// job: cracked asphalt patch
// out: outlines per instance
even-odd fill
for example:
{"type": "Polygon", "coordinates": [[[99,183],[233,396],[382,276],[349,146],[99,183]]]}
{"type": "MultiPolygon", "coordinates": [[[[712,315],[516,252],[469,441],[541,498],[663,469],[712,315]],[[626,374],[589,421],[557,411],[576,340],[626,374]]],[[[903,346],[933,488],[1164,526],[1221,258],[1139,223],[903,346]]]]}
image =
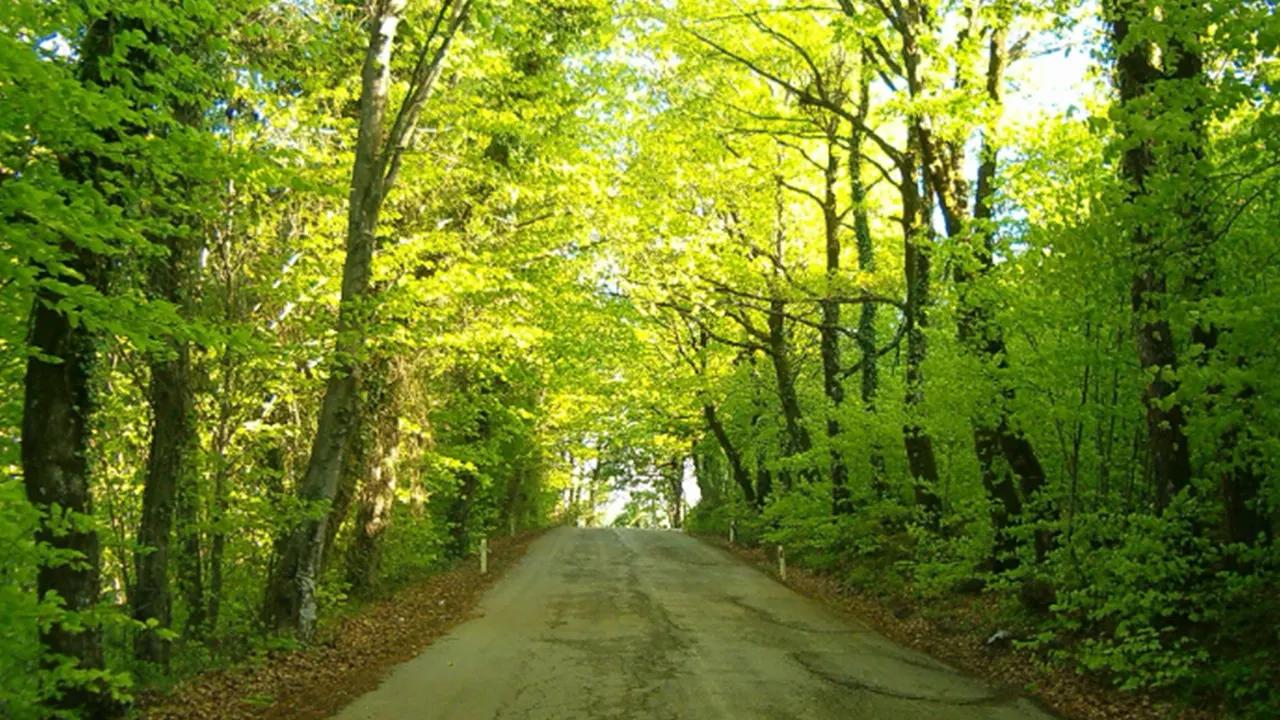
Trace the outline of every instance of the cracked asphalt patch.
{"type": "Polygon", "coordinates": [[[676,532],[565,528],[548,533],[483,597],[478,614],[393,671],[377,690],[361,697],[336,716],[340,720],[498,720],[785,718],[860,720],[1050,720],[1051,716],[1015,693],[993,688],[921,653],[906,649],[794,592],[724,552],[676,532]]]}

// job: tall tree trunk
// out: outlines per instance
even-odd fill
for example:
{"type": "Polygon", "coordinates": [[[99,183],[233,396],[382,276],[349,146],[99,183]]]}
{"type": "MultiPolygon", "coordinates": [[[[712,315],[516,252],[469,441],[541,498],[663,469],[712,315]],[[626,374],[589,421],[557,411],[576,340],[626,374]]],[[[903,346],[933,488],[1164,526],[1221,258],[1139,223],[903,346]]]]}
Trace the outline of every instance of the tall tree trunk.
{"type": "Polygon", "coordinates": [[[757,459],[756,488],[756,506],[762,510],[773,491],[773,477],[762,457],[757,459]]]}
{"type": "Polygon", "coordinates": [[[209,585],[207,593],[207,603],[206,628],[209,633],[216,633],[220,613],[224,580],[224,563],[227,534],[225,528],[228,506],[227,474],[221,470],[215,474],[212,503],[212,513],[210,524],[212,528],[208,566],[209,570],[209,585]]]}
{"type": "Polygon", "coordinates": [[[168,664],[171,644],[159,635],[171,625],[171,602],[168,583],[169,549],[174,507],[179,485],[190,470],[189,455],[195,438],[190,377],[190,353],[186,341],[177,341],[172,349],[174,357],[159,359],[151,363],[150,395],[153,414],[153,425],[144,486],[142,512],[137,537],[136,579],[132,601],[134,619],[144,623],[155,622],[155,629],[143,629],[135,639],[135,654],[138,659],[155,663],[168,664]]]}
{"type": "Polygon", "coordinates": [[[747,445],[754,448],[755,472],[755,495],[757,508],[763,509],[772,493],[774,485],[773,475],[768,468],[768,458],[765,449],[768,445],[760,440],[762,425],[766,419],[774,415],[771,411],[772,405],[763,390],[764,383],[760,374],[755,353],[747,355],[750,371],[750,380],[749,385],[752,395],[751,442],[747,445]]]}
{"type": "Polygon", "coordinates": [[[756,493],[750,476],[743,462],[741,454],[733,443],[719,418],[718,413],[714,405],[708,403],[703,405],[703,413],[707,426],[712,432],[725,455],[728,461],[733,479],[742,491],[744,500],[749,504],[755,505],[757,501],[756,493]]]}
{"type": "MultiPolygon", "coordinates": [[[[867,207],[867,190],[861,173],[865,134],[859,123],[853,123],[851,132],[849,169],[851,204],[859,272],[871,276],[876,270],[876,260],[867,207]]],[[[864,411],[869,414],[875,413],[879,382],[879,369],[877,353],[877,303],[861,303],[856,344],[860,353],[860,397],[864,411]]],[[[869,462],[871,472],[870,485],[881,497],[887,493],[886,468],[883,453],[877,441],[872,438],[869,462]]],[[[864,54],[859,79],[859,98],[857,116],[860,122],[868,116],[872,65],[872,59],[864,54]]]]}
{"type": "MultiPolygon", "coordinates": [[[[307,468],[298,490],[299,499],[312,503],[332,503],[337,491],[350,435],[356,422],[358,371],[364,348],[364,333],[376,229],[385,193],[380,159],[391,79],[391,58],[395,35],[406,0],[391,0],[378,3],[379,12],[371,20],[370,38],[362,73],[361,114],[350,189],[348,222],[334,365],[327,383],[307,468]]],[[[316,619],[315,588],[330,519],[328,513],[302,522],[285,540],[275,573],[270,582],[264,615],[276,630],[289,630],[304,638],[311,637],[316,619]]]]}
{"type": "MultiPolygon", "coordinates": [[[[530,455],[522,459],[510,477],[502,510],[501,523],[508,527],[513,535],[522,525],[528,495],[527,490],[529,481],[537,477],[541,461],[540,453],[535,449],[530,455]]],[[[602,446],[597,449],[597,468],[593,470],[593,474],[598,471],[600,454],[604,451],[602,446]]]]}
{"type": "MultiPolygon", "coordinates": [[[[75,615],[40,624],[39,638],[44,650],[41,663],[52,670],[68,660],[85,671],[103,668],[101,628],[93,622],[81,623],[81,615],[96,605],[99,599],[100,545],[96,530],[92,527],[93,503],[87,456],[90,437],[89,421],[94,407],[91,383],[97,354],[94,336],[82,321],[73,322],[59,306],[68,300],[52,281],[37,288],[30,317],[27,343],[31,350],[25,369],[21,446],[24,486],[28,499],[42,515],[34,535],[36,543],[58,553],[62,559],[43,562],[37,571],[36,590],[42,600],[57,596],[64,610],[75,615]]],[[[114,16],[91,21],[79,48],[78,81],[87,86],[109,86],[101,66],[111,54],[119,24],[114,16]]],[[[120,709],[101,682],[61,687],[51,706],[88,717],[111,717],[120,709]]],[[[67,272],[99,291],[104,289],[102,259],[69,238],[62,244],[67,272]]],[[[88,153],[76,153],[63,161],[61,171],[71,181],[98,185],[102,160],[88,153]]]]}
{"type": "MultiPolygon", "coordinates": [[[[780,283],[784,281],[781,269],[784,259],[786,233],[785,228],[785,208],[783,196],[783,180],[775,176],[774,216],[774,269],[769,281],[770,302],[767,312],[767,332],[763,338],[765,354],[769,357],[773,369],[777,395],[782,410],[785,432],[783,452],[784,463],[799,455],[807,453],[812,449],[812,439],[803,422],[803,414],[796,389],[796,376],[791,361],[790,339],[786,316],[786,304],[781,295],[780,283]]],[[[790,468],[783,467],[778,474],[784,488],[790,489],[792,473],[790,468]]],[[[807,464],[801,471],[802,479],[811,483],[817,479],[812,467],[807,464]]]]}
{"type": "MultiPolygon", "coordinates": [[[[1024,497],[1029,504],[1046,481],[1045,473],[1029,440],[1012,430],[1008,408],[1015,399],[1015,392],[1002,377],[1008,366],[1008,355],[1002,329],[995,322],[989,300],[981,297],[982,289],[973,286],[994,267],[990,224],[993,220],[995,181],[999,152],[988,131],[983,133],[972,221],[967,216],[966,184],[960,176],[962,168],[953,166],[938,173],[948,180],[936,183],[935,189],[943,207],[948,236],[964,250],[953,272],[961,305],[957,318],[957,334],[962,346],[985,363],[984,376],[993,368],[997,376],[987,379],[996,396],[995,417],[973,417],[972,434],[983,484],[992,503],[991,516],[995,537],[992,555],[993,567],[1000,572],[1017,566],[1016,541],[1009,527],[1022,519],[1024,497]],[[1022,494],[1013,479],[1016,475],[1022,494]]],[[[991,29],[985,90],[990,101],[998,107],[1001,102],[1007,55],[1007,26],[1000,22],[991,29]]],[[[1050,541],[1046,530],[1036,534],[1037,558],[1044,559],[1050,541]]],[[[929,163],[938,163],[936,147],[929,152],[929,163]]]]}
{"type": "Polygon", "coordinates": [[[188,611],[183,630],[184,638],[200,638],[207,629],[207,597],[205,587],[204,566],[205,554],[203,548],[200,518],[201,499],[197,476],[189,473],[183,483],[181,478],[176,488],[175,521],[179,551],[176,558],[176,580],[188,611]]]}
{"type": "Polygon", "coordinates": [[[348,439],[347,451],[344,456],[342,473],[330,509],[321,556],[322,560],[321,567],[327,570],[338,533],[349,514],[356,497],[357,490],[363,478],[367,476],[370,460],[367,434],[362,417],[366,414],[363,407],[356,412],[360,417],[356,419],[357,426],[348,439]]]}
{"type": "Polygon", "coordinates": [[[839,176],[839,160],[837,138],[838,126],[833,119],[828,129],[827,163],[824,169],[824,194],[822,198],[822,210],[824,229],[826,294],[821,303],[820,352],[822,363],[824,393],[829,403],[826,422],[830,478],[832,485],[832,511],[834,515],[848,514],[853,510],[848,481],[848,471],[838,444],[841,430],[838,414],[844,401],[843,372],[840,347],[841,311],[836,288],[839,281],[841,246],[840,233],[841,219],[839,214],[836,187],[839,176]]]}
{"type": "MultiPolygon", "coordinates": [[[[197,442],[190,342],[179,334],[168,341],[168,347],[149,359],[150,375],[149,399],[152,411],[151,437],[146,469],[141,517],[137,535],[136,580],[132,602],[134,619],[145,624],[155,622],[155,629],[143,629],[135,639],[135,656],[140,660],[167,665],[170,654],[169,642],[161,638],[161,631],[169,629],[172,621],[168,571],[175,502],[183,512],[181,517],[186,588],[199,588],[199,592],[188,595],[188,629],[203,626],[205,601],[202,584],[191,580],[200,574],[198,504],[191,460],[197,442]]],[[[196,238],[173,233],[160,242],[168,253],[149,268],[150,295],[174,305],[185,319],[190,317],[192,286],[196,279],[196,238]]],[[[198,108],[185,104],[175,109],[175,118],[187,127],[198,127],[201,118],[198,108]]],[[[180,217],[171,219],[174,226],[185,225],[180,217]]]]}
{"type": "MultiPolygon", "coordinates": [[[[902,220],[906,297],[904,316],[906,343],[906,411],[908,420],[904,428],[904,443],[917,506],[923,516],[926,526],[936,530],[940,525],[942,502],[936,491],[939,477],[932,439],[917,421],[924,398],[923,364],[927,353],[925,332],[928,322],[931,262],[929,245],[932,211],[928,193],[932,185],[927,154],[929,145],[923,118],[917,115],[909,121],[907,150],[898,161],[901,176],[902,220]]],[[[923,10],[917,0],[908,0],[904,7],[901,28],[901,56],[910,96],[916,98],[924,96],[920,77],[921,49],[915,33],[923,26],[923,10]]]]}
{"type": "Polygon", "coordinates": [[[724,465],[721,460],[722,453],[718,444],[712,449],[704,436],[690,443],[690,455],[694,464],[695,479],[701,495],[700,503],[705,502],[708,507],[719,507],[725,503],[726,494],[729,493],[729,481],[733,480],[730,473],[726,473],[724,465]]]}
{"type": "MultiPolygon", "coordinates": [[[[785,317],[785,305],[781,299],[771,301],[768,316],[769,340],[769,355],[773,369],[786,432],[785,451],[786,460],[807,453],[812,449],[812,440],[803,422],[803,416],[796,389],[794,369],[791,364],[790,347],[785,317]]],[[[807,467],[800,472],[803,479],[812,482],[815,478],[811,468],[807,467]]],[[[789,485],[790,471],[782,474],[785,486],[789,485]]]]}
{"type": "Polygon", "coordinates": [[[1154,217],[1142,217],[1154,209],[1147,206],[1153,189],[1147,183],[1157,170],[1153,139],[1136,129],[1146,123],[1148,97],[1161,74],[1154,64],[1154,45],[1149,39],[1131,36],[1131,18],[1148,18],[1146,4],[1135,0],[1108,0],[1104,5],[1116,55],[1114,81],[1119,94],[1120,132],[1127,138],[1121,164],[1121,175],[1129,185],[1127,201],[1133,214],[1129,232],[1137,266],[1130,291],[1136,326],[1137,352],[1141,367],[1149,376],[1143,395],[1157,509],[1165,508],[1173,495],[1188,487],[1192,476],[1183,405],[1176,401],[1178,359],[1168,317],[1168,287],[1161,261],[1167,249],[1153,231],[1153,225],[1161,221],[1154,217]],[[1135,113],[1144,117],[1128,118],[1135,113]]]}
{"type": "MultiPolygon", "coordinates": [[[[96,353],[93,338],[82,322],[72,325],[64,314],[55,308],[62,296],[44,288],[38,290],[32,314],[28,344],[37,354],[29,356],[25,377],[21,452],[27,497],[44,516],[35,533],[36,543],[76,559],[43,563],[38,571],[37,590],[40,597],[59,596],[66,612],[83,613],[98,603],[100,558],[99,537],[87,520],[93,513],[88,463],[89,419],[93,408],[90,385],[96,353]]],[[[74,619],[42,625],[40,636],[49,666],[57,665],[58,656],[74,660],[81,669],[102,668],[101,630],[95,625],[80,626],[74,619]]],[[[94,686],[67,687],[55,705],[63,709],[93,714],[110,708],[108,697],[94,686]]],[[[77,250],[79,256],[67,264],[86,278],[94,277],[97,260],[77,250]]]]}
{"type": "MultiPolygon", "coordinates": [[[[471,6],[471,0],[444,0],[409,79],[409,90],[388,130],[388,99],[392,83],[391,62],[395,37],[407,0],[378,0],[369,24],[369,41],[363,64],[359,127],[350,187],[346,247],[333,369],[327,384],[306,471],[297,491],[301,501],[332,505],[338,488],[349,437],[356,423],[357,390],[371,300],[370,279],[377,226],[384,199],[395,182],[403,155],[412,137],[421,112],[440,73],[449,48],[471,6]]],[[[276,630],[287,630],[305,639],[311,637],[316,619],[315,588],[331,516],[328,512],[302,523],[282,541],[279,562],[269,585],[263,616],[276,630]]]]}
{"type": "Polygon", "coordinates": [[[667,512],[671,528],[678,529],[683,528],[684,516],[684,498],[683,487],[684,457],[676,457],[668,464],[669,472],[663,474],[668,487],[667,492],[663,493],[666,500],[667,512]]]}
{"type": "Polygon", "coordinates": [[[233,361],[229,353],[224,352],[223,367],[223,395],[219,400],[219,421],[215,431],[212,452],[215,464],[212,492],[210,524],[209,583],[206,606],[207,610],[206,627],[209,633],[216,633],[221,607],[224,578],[224,562],[227,532],[226,523],[227,518],[230,463],[226,457],[234,433],[232,391],[235,386],[233,361]]]}
{"type": "MultiPolygon", "coordinates": [[[[1213,184],[1205,164],[1209,142],[1205,125],[1212,112],[1207,97],[1209,90],[1199,39],[1213,19],[1198,15],[1204,8],[1189,4],[1178,9],[1192,17],[1171,17],[1166,20],[1179,26],[1168,37],[1169,50],[1163,55],[1175,63],[1165,71],[1171,85],[1176,83],[1178,92],[1168,101],[1184,103],[1167,115],[1183,118],[1187,127],[1177,160],[1179,196],[1173,209],[1189,247],[1185,254],[1191,265],[1185,293],[1187,301],[1199,304],[1219,296],[1222,290],[1216,284],[1217,265],[1212,247],[1218,238],[1212,223],[1211,193],[1205,190],[1213,184]]],[[[1213,446],[1223,508],[1223,533],[1228,542],[1252,544],[1268,537],[1270,530],[1265,514],[1258,504],[1264,481],[1261,452],[1245,445],[1249,433],[1248,418],[1254,417],[1256,389],[1247,383],[1232,398],[1228,410],[1244,409],[1237,414],[1246,420],[1232,422],[1217,438],[1213,446]]],[[[1217,350],[1224,329],[1207,311],[1191,326],[1191,342],[1204,348],[1195,359],[1202,369],[1219,359],[1217,350]]],[[[1224,390],[1222,382],[1215,382],[1207,388],[1204,412],[1211,415],[1221,412],[1224,390]]],[[[1242,370],[1249,363],[1244,356],[1225,361],[1242,370]]]]}
{"type": "Polygon", "coordinates": [[[904,314],[906,350],[906,410],[908,419],[904,429],[904,442],[916,504],[928,527],[935,529],[939,526],[942,509],[941,500],[936,491],[939,475],[931,437],[919,423],[918,418],[924,398],[924,377],[922,368],[927,352],[925,332],[928,319],[927,309],[930,302],[930,252],[924,245],[927,234],[927,214],[914,169],[918,167],[914,153],[908,153],[903,165],[905,175],[901,186],[903,205],[904,265],[906,296],[904,314]]]}

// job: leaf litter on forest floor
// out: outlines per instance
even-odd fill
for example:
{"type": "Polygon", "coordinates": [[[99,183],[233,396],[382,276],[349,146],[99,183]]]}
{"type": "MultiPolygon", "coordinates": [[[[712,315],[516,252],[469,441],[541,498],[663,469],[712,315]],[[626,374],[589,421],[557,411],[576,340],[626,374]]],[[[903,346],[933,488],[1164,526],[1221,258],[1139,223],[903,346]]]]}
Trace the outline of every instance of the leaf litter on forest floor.
{"type": "Polygon", "coordinates": [[[353,700],[376,687],[387,670],[415,656],[452,627],[470,617],[483,592],[522,556],[540,532],[529,532],[514,537],[496,539],[489,544],[489,573],[482,575],[472,557],[460,561],[450,569],[433,574],[367,606],[321,630],[317,641],[306,648],[269,654],[265,660],[248,661],[234,667],[200,674],[182,683],[168,694],[143,694],[139,706],[139,716],[148,720],[315,720],[328,717],[353,700]]]}

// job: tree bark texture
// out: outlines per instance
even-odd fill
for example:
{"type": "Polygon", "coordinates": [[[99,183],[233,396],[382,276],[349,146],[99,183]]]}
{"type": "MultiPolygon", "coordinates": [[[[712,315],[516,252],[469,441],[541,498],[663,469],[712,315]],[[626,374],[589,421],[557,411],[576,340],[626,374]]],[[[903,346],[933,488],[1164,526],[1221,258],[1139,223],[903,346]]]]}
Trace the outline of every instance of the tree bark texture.
{"type": "MultiPolygon", "coordinates": [[[[1137,352],[1140,364],[1150,375],[1143,394],[1156,504],[1158,510],[1166,507],[1173,495],[1189,486],[1192,475],[1184,409],[1181,402],[1176,401],[1178,357],[1167,313],[1168,292],[1167,279],[1161,265],[1163,247],[1150,228],[1155,219],[1135,217],[1130,233],[1136,266],[1131,288],[1131,298],[1136,327],[1137,352]]],[[[1131,36],[1131,17],[1146,10],[1133,0],[1110,0],[1106,5],[1112,44],[1116,52],[1114,78],[1122,113],[1143,112],[1141,106],[1161,74],[1154,64],[1152,43],[1146,39],[1131,36]]],[[[1142,136],[1129,127],[1120,173],[1129,186],[1128,204],[1141,215],[1144,196],[1151,192],[1148,180],[1156,170],[1156,158],[1151,139],[1142,136]]]]}

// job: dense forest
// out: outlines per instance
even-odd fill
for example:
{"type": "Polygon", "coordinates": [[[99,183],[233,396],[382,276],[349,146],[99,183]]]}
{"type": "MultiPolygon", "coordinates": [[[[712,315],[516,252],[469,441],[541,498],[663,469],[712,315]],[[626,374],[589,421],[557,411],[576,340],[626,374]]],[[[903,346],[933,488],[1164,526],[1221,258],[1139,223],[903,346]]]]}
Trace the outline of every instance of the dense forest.
{"type": "Polygon", "coordinates": [[[625,523],[660,512],[666,524],[786,547],[789,560],[856,586],[931,598],[978,592],[999,597],[1020,648],[1131,690],[1153,690],[1239,718],[1280,714],[1280,106],[1280,12],[1270,0],[5,0],[0,9],[0,711],[11,718],[108,717],[125,712],[139,690],[311,639],[325,618],[471,553],[479,539],[560,522],[596,523],[608,495],[632,488],[625,523]],[[695,477],[702,498],[685,516],[684,478],[695,477]]]}

